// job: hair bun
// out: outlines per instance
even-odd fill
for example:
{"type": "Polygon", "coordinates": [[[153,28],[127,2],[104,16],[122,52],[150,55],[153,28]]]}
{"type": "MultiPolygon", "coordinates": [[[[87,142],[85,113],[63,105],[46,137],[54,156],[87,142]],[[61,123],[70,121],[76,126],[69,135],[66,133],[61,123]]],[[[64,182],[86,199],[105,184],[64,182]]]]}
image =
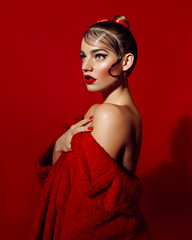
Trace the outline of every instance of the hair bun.
{"type": "Polygon", "coordinates": [[[130,29],[130,25],[126,17],[122,15],[116,15],[113,19],[113,21],[115,21],[119,20],[124,22],[128,27],[128,29],[130,29]]]}

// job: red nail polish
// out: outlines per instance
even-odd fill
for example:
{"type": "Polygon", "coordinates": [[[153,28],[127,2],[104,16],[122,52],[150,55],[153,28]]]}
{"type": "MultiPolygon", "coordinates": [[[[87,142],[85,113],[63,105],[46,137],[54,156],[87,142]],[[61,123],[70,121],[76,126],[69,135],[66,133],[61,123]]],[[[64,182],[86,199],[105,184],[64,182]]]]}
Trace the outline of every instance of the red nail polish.
{"type": "Polygon", "coordinates": [[[93,119],[93,116],[90,116],[89,118],[90,120],[93,119]]]}
{"type": "Polygon", "coordinates": [[[91,127],[86,128],[89,130],[93,130],[93,127],[89,126],[91,127]]]}

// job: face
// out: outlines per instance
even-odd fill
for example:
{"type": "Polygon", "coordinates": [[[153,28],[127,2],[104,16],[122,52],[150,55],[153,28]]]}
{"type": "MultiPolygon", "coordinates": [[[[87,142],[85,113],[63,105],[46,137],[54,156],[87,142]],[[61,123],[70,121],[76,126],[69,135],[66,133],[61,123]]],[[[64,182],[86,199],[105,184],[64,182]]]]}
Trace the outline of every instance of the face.
{"type": "MultiPolygon", "coordinates": [[[[97,41],[86,43],[83,38],[81,48],[81,50],[82,68],[85,82],[88,90],[93,92],[102,91],[106,89],[108,89],[118,81],[118,78],[114,77],[113,77],[109,74],[109,70],[112,65],[117,61],[117,56],[114,50],[104,44],[97,41]]],[[[120,61],[120,63],[116,65],[112,68],[111,73],[113,75],[121,75],[122,71],[122,64],[120,61]]]]}

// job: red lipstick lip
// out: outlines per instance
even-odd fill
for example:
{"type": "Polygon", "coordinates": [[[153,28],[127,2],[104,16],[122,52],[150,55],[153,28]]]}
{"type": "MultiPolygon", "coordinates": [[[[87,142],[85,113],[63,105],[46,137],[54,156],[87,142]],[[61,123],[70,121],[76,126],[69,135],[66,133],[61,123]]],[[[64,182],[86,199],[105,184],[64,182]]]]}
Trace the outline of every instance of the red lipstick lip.
{"type": "Polygon", "coordinates": [[[85,82],[90,84],[91,83],[95,82],[96,80],[96,79],[89,75],[85,75],[84,78],[85,82]]]}

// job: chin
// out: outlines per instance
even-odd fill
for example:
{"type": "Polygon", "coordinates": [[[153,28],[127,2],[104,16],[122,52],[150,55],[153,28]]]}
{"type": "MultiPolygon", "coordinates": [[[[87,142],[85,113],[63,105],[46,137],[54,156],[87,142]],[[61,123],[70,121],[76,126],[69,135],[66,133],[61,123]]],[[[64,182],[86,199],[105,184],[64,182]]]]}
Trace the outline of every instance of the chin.
{"type": "Polygon", "coordinates": [[[90,92],[98,92],[103,91],[99,89],[92,87],[94,88],[87,86],[87,90],[90,92]]]}
{"type": "Polygon", "coordinates": [[[119,85],[113,86],[110,85],[112,84],[105,86],[101,87],[97,87],[93,85],[87,85],[87,90],[90,92],[102,92],[107,90],[108,91],[113,90],[119,87],[117,86],[119,85]]]}

